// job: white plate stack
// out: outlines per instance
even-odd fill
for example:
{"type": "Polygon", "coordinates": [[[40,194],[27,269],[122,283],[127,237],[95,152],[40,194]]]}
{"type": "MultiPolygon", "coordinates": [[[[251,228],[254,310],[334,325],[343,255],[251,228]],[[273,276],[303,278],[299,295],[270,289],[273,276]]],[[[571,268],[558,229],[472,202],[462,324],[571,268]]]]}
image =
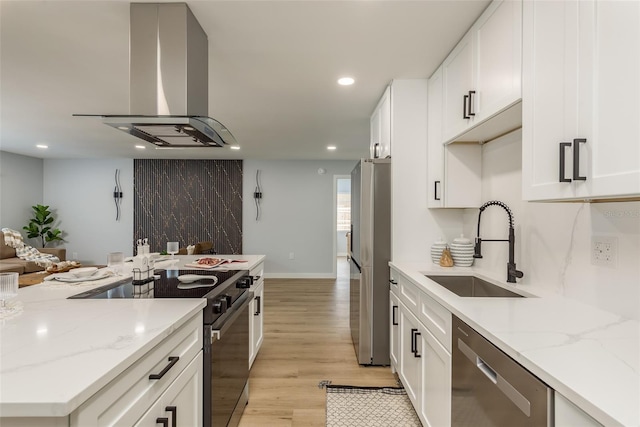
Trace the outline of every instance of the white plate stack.
{"type": "Polygon", "coordinates": [[[433,244],[431,248],[431,254],[432,262],[435,264],[439,264],[440,259],[442,255],[443,250],[447,247],[447,242],[441,238],[433,244]]]}
{"type": "Polygon", "coordinates": [[[450,246],[452,256],[455,266],[468,267],[472,265],[474,260],[473,256],[474,252],[474,245],[471,240],[464,237],[462,234],[459,238],[454,239],[450,246]]]}

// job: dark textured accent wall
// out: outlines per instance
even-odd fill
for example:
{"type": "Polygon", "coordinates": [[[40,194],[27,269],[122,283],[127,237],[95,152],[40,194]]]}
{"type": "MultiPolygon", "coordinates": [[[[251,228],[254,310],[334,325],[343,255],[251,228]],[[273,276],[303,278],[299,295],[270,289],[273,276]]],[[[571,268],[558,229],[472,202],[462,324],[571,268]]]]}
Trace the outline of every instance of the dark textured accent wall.
{"type": "Polygon", "coordinates": [[[182,247],[202,241],[213,241],[214,252],[222,254],[242,254],[242,160],[178,160],[134,159],[134,255],[136,239],[148,237],[151,251],[158,252],[165,250],[167,241],[178,241],[182,247]]]}

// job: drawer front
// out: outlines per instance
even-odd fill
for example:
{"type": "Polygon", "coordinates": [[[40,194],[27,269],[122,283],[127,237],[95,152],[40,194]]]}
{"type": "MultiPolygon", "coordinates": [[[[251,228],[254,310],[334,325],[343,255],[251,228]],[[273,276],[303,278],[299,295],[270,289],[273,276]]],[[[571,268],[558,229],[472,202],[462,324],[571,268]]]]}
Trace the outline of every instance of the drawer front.
{"type": "Polygon", "coordinates": [[[255,284],[255,282],[260,282],[264,280],[264,263],[262,262],[250,270],[250,276],[252,276],[255,284]]]}
{"type": "Polygon", "coordinates": [[[195,427],[203,425],[203,362],[202,351],[197,356],[184,370],[140,420],[133,427],[157,427],[164,421],[173,427],[182,426],[191,426],[195,427]],[[175,414],[175,424],[172,423],[172,414],[175,414]]]}
{"type": "Polygon", "coordinates": [[[420,292],[417,286],[415,285],[406,278],[404,276],[400,275],[398,279],[399,295],[401,300],[413,314],[417,317],[419,316],[420,292]]]}
{"type": "Polygon", "coordinates": [[[203,337],[203,320],[201,310],[199,313],[142,357],[83,404],[71,414],[71,427],[79,427],[113,425],[133,425],[162,394],[202,349],[203,337]],[[149,379],[150,375],[164,372],[160,379],[149,379]],[[175,363],[169,361],[170,357],[179,357],[175,363]]]}
{"type": "Polygon", "coordinates": [[[389,281],[390,291],[394,293],[394,294],[398,296],[400,295],[399,291],[399,287],[398,280],[399,282],[400,273],[396,270],[392,268],[390,270],[390,277],[389,281]]]}
{"type": "Polygon", "coordinates": [[[419,319],[432,334],[449,353],[451,352],[451,341],[452,315],[448,310],[423,292],[420,292],[420,306],[419,319]]]}

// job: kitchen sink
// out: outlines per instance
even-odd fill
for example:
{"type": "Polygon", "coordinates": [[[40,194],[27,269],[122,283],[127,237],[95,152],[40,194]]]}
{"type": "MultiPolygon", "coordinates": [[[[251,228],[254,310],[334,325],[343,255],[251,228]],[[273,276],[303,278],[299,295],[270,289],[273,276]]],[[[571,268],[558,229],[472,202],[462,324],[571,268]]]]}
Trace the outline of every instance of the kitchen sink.
{"type": "Polygon", "coordinates": [[[426,277],[432,280],[448,290],[462,297],[524,297],[524,296],[510,291],[474,276],[450,276],[426,275],[426,277]]]}

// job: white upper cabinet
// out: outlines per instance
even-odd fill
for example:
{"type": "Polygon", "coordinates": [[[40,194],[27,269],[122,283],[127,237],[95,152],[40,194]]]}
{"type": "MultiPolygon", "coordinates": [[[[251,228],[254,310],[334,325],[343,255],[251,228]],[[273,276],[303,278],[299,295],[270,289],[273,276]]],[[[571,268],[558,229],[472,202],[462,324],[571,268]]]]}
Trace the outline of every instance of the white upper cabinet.
{"type": "Polygon", "coordinates": [[[396,79],[387,87],[371,116],[370,154],[372,158],[386,158],[392,156],[393,141],[418,141],[422,144],[426,144],[427,98],[427,79],[396,79]]]}
{"type": "Polygon", "coordinates": [[[442,64],[443,74],[443,130],[444,140],[448,141],[460,134],[471,125],[474,113],[470,110],[473,100],[475,81],[473,73],[473,38],[471,32],[466,34],[442,64]]]}
{"type": "Polygon", "coordinates": [[[427,207],[434,208],[444,207],[444,197],[443,193],[444,177],[444,147],[442,141],[442,115],[443,100],[442,65],[431,77],[428,82],[427,142],[427,177],[428,181],[427,190],[427,207]]]}
{"type": "Polygon", "coordinates": [[[522,18],[522,3],[518,0],[494,0],[449,55],[442,64],[443,71],[443,142],[464,141],[485,141],[515,129],[521,125],[521,118],[519,102],[521,98],[522,18]]]}
{"type": "Polygon", "coordinates": [[[485,120],[521,99],[522,17],[522,1],[505,0],[507,1],[494,1],[476,22],[473,27],[473,32],[475,44],[475,87],[476,93],[473,99],[472,107],[473,119],[475,123],[485,120]]]}
{"type": "Polygon", "coordinates": [[[427,159],[427,207],[432,208],[454,207],[456,208],[479,207],[481,203],[481,146],[477,143],[460,143],[444,145],[442,141],[443,93],[443,64],[431,77],[428,82],[427,159]]]}
{"type": "Polygon", "coordinates": [[[530,201],[547,200],[638,198],[640,194],[640,103],[640,3],[603,1],[559,2],[524,1],[523,17],[523,198],[530,201]]]}
{"type": "Polygon", "coordinates": [[[391,88],[389,85],[385,90],[372,115],[370,121],[370,158],[385,158],[391,156],[391,88]]]}

